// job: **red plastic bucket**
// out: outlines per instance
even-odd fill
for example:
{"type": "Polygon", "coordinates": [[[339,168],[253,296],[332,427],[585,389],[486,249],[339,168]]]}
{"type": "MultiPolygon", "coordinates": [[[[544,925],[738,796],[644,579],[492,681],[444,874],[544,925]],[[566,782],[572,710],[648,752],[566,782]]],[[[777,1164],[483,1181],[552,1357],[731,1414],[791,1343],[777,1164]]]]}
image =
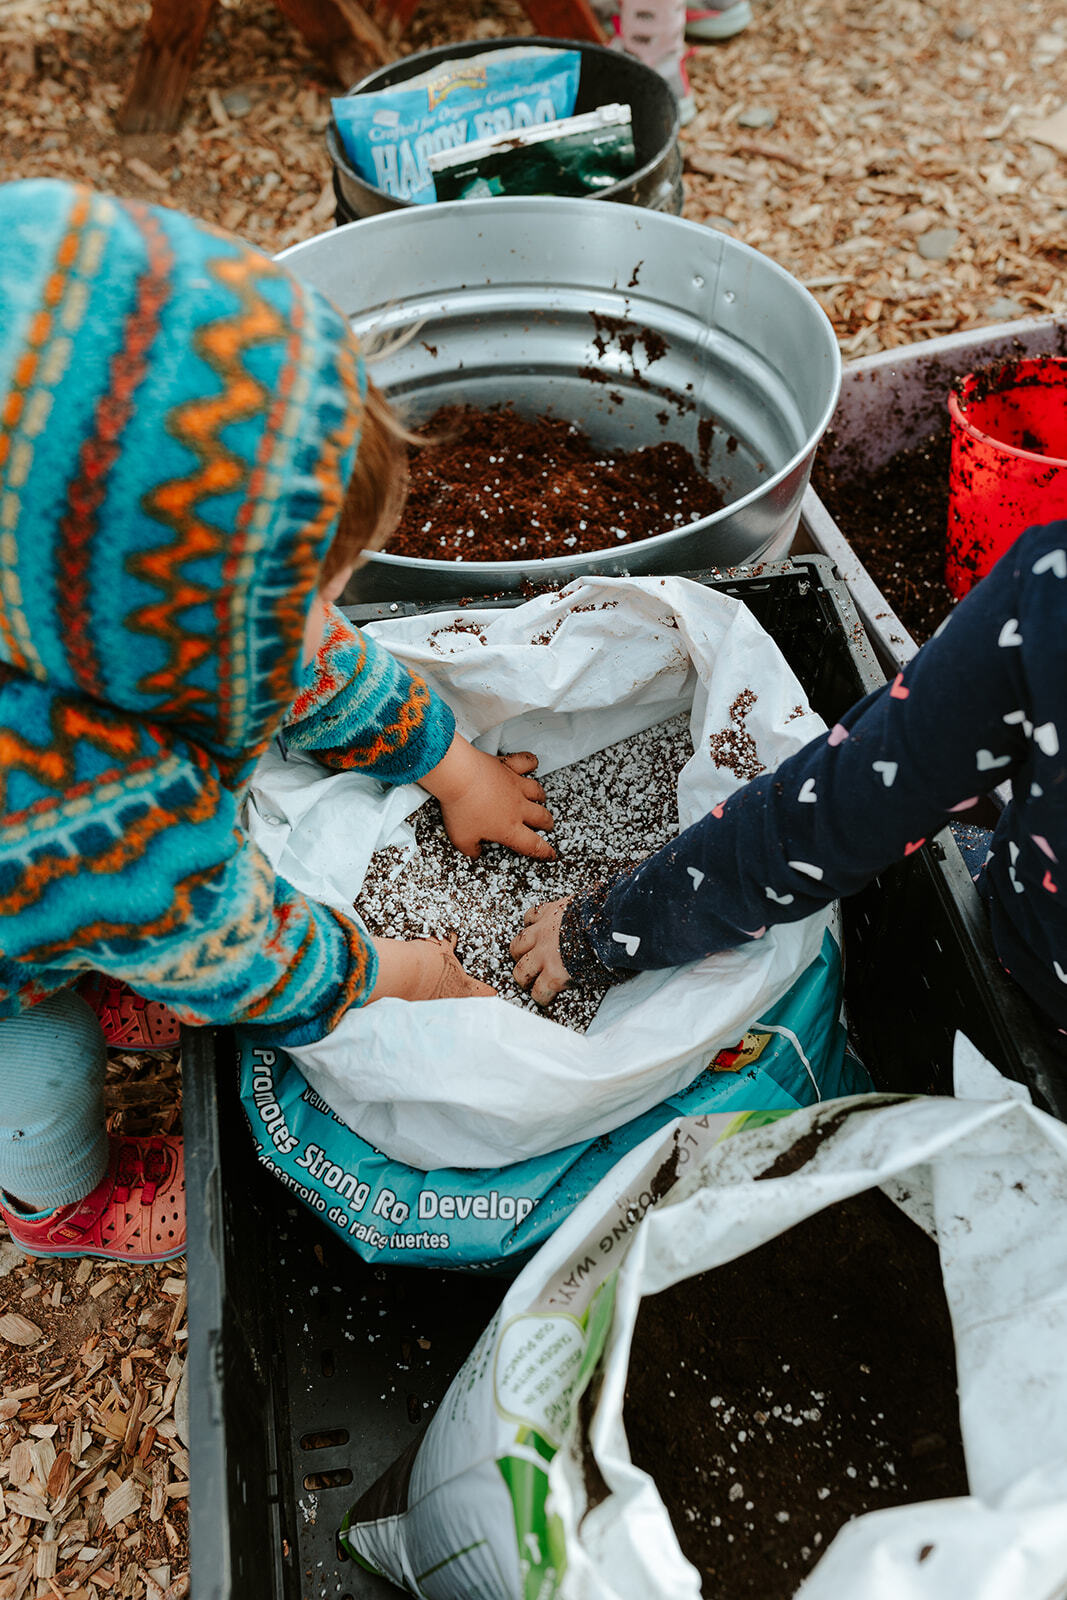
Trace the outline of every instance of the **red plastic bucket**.
{"type": "Polygon", "coordinates": [[[1006,363],[966,376],[949,395],[951,442],[949,521],[946,550],[946,584],[958,598],[969,590],[1025,529],[1067,516],[1067,357],[1041,356],[1006,363]]]}

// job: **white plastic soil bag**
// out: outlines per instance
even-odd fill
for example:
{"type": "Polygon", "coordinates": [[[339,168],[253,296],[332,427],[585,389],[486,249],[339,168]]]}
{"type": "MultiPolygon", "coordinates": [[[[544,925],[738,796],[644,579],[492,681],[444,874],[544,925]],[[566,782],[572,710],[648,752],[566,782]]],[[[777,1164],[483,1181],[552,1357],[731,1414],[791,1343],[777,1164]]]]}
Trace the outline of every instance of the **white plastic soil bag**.
{"type": "Polygon", "coordinates": [[[787,1113],[683,1120],[633,1151],[606,1176],[526,1266],[444,1399],[420,1446],[356,1501],[342,1535],[355,1558],[429,1600],[699,1600],[699,1575],[683,1556],[655,1484],[629,1458],[622,1413],[632,1338],[640,1299],[748,1253],[819,1210],[879,1184],[936,1233],[956,1348],[961,1424],[970,1495],[873,1511],[846,1524],[796,1593],[809,1600],[1054,1600],[1067,1578],[1067,1128],[1025,1103],[863,1096],[787,1113]],[[599,1472],[601,1500],[590,1505],[585,1487],[599,1472]]]}
{"type": "MultiPolygon", "coordinates": [[[[748,945],[681,968],[642,973],[607,993],[586,1036],[497,998],[410,1003],[388,998],[349,1012],[327,1039],[289,1052],[312,1087],[349,1127],[375,1147],[414,1167],[501,1167],[617,1128],[682,1088],[787,990],[820,950],[826,914],[773,930],[748,945]]],[[[678,779],[680,822],[684,829],[739,785],[739,775],[713,763],[709,736],[736,727],[738,697],[746,690],[744,724],[765,767],[774,767],[824,728],[778,648],[741,603],[685,578],[587,579],[514,608],[434,612],[369,628],[393,653],[423,674],[454,708],[461,731],[490,753],[532,749],[548,773],[690,708],[695,753],[678,779]]],[[[270,752],[256,774],[248,807],[247,828],[280,873],[298,887],[350,913],[374,849],[414,839],[406,819],[428,796],[416,784],[390,790],[361,774],[328,774],[314,759],[270,752]]]]}

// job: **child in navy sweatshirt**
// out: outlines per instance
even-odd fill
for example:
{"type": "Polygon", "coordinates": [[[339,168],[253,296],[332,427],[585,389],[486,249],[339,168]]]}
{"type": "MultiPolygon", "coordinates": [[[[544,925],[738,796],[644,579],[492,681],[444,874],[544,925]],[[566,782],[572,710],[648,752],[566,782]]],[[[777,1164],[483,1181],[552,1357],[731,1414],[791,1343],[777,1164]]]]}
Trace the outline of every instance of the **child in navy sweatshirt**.
{"type": "Polygon", "coordinates": [[[544,1005],[570,982],[617,980],[631,971],[687,963],[760,937],[770,925],[804,918],[839,897],[853,895],[889,864],[909,854],[977,799],[1010,778],[1013,798],[1000,815],[978,883],[988,910],[1000,962],[1025,992],[1067,1060],[1067,520],[1027,530],[894,680],[857,703],[835,726],[771,772],[763,772],[638,867],[573,898],[533,908],[512,947],[516,980],[544,1005]]]}

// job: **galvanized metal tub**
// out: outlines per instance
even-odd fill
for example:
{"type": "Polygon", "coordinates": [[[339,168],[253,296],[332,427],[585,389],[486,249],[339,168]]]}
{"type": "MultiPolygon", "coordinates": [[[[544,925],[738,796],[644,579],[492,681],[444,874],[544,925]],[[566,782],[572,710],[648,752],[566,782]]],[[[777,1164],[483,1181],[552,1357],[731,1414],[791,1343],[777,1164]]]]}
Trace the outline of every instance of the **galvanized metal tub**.
{"type": "Polygon", "coordinates": [[[358,572],[345,598],[350,601],[457,597],[567,579],[586,573],[671,573],[710,567],[729,568],[782,558],[792,543],[815,449],[836,404],[842,367],[832,326],[814,298],[780,266],[729,236],[667,214],[589,200],[496,197],[400,211],[364,219],[289,248],[278,260],[329,295],[361,337],[387,345],[373,365],[374,377],[411,424],[423,420],[443,404],[462,401],[482,409],[509,400],[522,414],[566,416],[607,449],[627,450],[673,438],[690,450],[729,503],[697,521],[635,544],[581,555],[507,562],[452,562],[377,554],[358,572]]]}
{"type": "MultiPolygon", "coordinates": [[[[667,82],[657,71],[623,52],[592,43],[537,36],[471,40],[423,51],[377,69],[346,92],[347,98],[404,84],[409,78],[447,63],[485,52],[535,46],[573,50],[581,56],[581,70],[575,112],[589,111],[607,103],[622,102],[631,107],[636,163],[634,174],[597,194],[595,199],[634,204],[679,214],[683,206],[683,162],[678,140],[680,120],[677,102],[667,82]]],[[[361,177],[348,160],[335,119],[331,119],[326,131],[327,150],[332,163],[337,225],[384,212],[406,208],[412,203],[395,197],[361,177]]]]}

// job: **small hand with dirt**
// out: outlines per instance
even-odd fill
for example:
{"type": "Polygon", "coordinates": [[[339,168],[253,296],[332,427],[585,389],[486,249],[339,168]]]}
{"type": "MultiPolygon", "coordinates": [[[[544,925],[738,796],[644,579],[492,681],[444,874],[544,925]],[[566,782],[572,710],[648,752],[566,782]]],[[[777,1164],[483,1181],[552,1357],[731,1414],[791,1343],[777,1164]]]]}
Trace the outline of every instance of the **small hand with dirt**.
{"type": "Polygon", "coordinates": [[[377,980],[367,1003],[383,998],[392,997],[414,1001],[450,998],[493,997],[497,990],[466,973],[455,954],[458,936],[453,935],[448,938],[410,940],[374,939],[379,964],[377,980]]]}
{"type": "Polygon", "coordinates": [[[560,927],[564,913],[573,897],[566,897],[531,908],[525,913],[523,930],[510,944],[510,953],[516,962],[512,976],[517,986],[528,991],[538,1005],[547,1006],[572,980],[560,956],[560,927]]]}
{"type": "Polygon", "coordinates": [[[538,760],[532,752],[517,752],[495,758],[477,749],[457,733],[444,759],[418,782],[439,801],[447,835],[460,853],[476,859],[481,853],[481,842],[501,843],[519,854],[546,860],[555,859],[555,851],[538,830],[551,830],[554,820],[545,806],[545,791],[532,775],[538,760]]]}

